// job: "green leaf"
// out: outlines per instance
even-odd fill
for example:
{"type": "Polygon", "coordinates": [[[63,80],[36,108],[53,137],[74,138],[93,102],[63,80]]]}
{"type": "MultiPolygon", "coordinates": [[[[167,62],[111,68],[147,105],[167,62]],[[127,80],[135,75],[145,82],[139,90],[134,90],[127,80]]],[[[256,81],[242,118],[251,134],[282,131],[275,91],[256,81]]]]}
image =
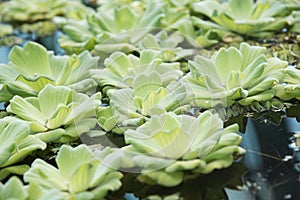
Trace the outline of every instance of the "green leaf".
{"type": "Polygon", "coordinates": [[[65,87],[55,87],[51,85],[47,85],[44,89],[43,92],[39,93],[38,97],[39,101],[40,109],[43,114],[48,117],[50,117],[60,104],[61,105],[67,105],[70,100],[72,99],[71,93],[72,95],[71,90],[65,87]]]}
{"type": "Polygon", "coordinates": [[[14,176],[7,181],[5,185],[3,185],[0,181],[0,191],[1,197],[0,195],[0,200],[8,200],[6,199],[13,200],[26,200],[28,195],[22,183],[18,178],[14,176]]]}
{"type": "Polygon", "coordinates": [[[216,66],[221,75],[224,82],[227,82],[229,78],[228,73],[229,72],[236,71],[240,69],[240,63],[242,63],[242,58],[243,60],[242,54],[236,48],[232,47],[231,47],[227,49],[223,48],[219,50],[215,57],[215,60],[216,66]]]}
{"type": "Polygon", "coordinates": [[[29,42],[25,44],[23,48],[17,46],[13,48],[9,56],[10,64],[15,68],[26,74],[35,75],[33,74],[50,75],[50,77],[52,77],[52,73],[49,66],[47,51],[44,47],[33,42],[29,42]]]}
{"type": "Polygon", "coordinates": [[[231,9],[232,15],[235,17],[233,18],[244,19],[249,19],[252,13],[253,7],[253,1],[251,0],[245,0],[241,2],[240,0],[229,0],[229,5],[231,9]]]}
{"type": "Polygon", "coordinates": [[[14,96],[14,98],[10,101],[10,105],[7,107],[7,111],[10,112],[17,114],[20,117],[25,120],[32,121],[36,122],[42,125],[43,125],[46,123],[47,119],[45,115],[38,110],[38,108],[37,108],[24,99],[19,96],[14,96]]]}
{"type": "Polygon", "coordinates": [[[92,161],[91,154],[85,146],[77,146],[79,147],[73,149],[70,146],[64,145],[60,148],[60,150],[57,156],[56,161],[57,164],[61,174],[65,179],[69,179],[70,180],[73,175],[78,168],[85,163],[92,161]]]}
{"type": "Polygon", "coordinates": [[[27,165],[15,165],[17,166],[13,166],[2,168],[0,171],[0,181],[1,181],[10,176],[11,176],[11,174],[19,175],[23,175],[24,173],[30,169],[31,168],[27,165]]]}
{"type": "Polygon", "coordinates": [[[146,174],[140,175],[137,178],[143,182],[148,182],[147,179],[154,181],[164,186],[170,187],[178,185],[182,180],[183,176],[183,174],[181,171],[170,173],[168,173],[160,171],[154,171],[146,174]],[[144,179],[145,177],[146,179],[144,179]]]}
{"type": "Polygon", "coordinates": [[[74,173],[75,174],[72,174],[70,186],[70,192],[75,193],[83,192],[89,189],[89,185],[94,175],[96,169],[95,166],[96,163],[84,163],[86,164],[81,164],[74,173]]]}
{"type": "Polygon", "coordinates": [[[65,179],[60,175],[59,170],[54,167],[51,165],[40,159],[36,159],[32,164],[32,165],[29,171],[28,171],[24,174],[24,178],[25,182],[33,183],[38,184],[40,188],[41,187],[47,189],[56,188],[63,191],[68,189],[67,185],[65,185],[65,183],[66,179],[65,179]]]}
{"type": "MultiPolygon", "coordinates": [[[[18,147],[18,142],[25,138],[29,135],[29,127],[27,124],[14,121],[11,122],[6,120],[5,118],[1,119],[0,120],[0,139],[1,143],[0,147],[0,151],[2,155],[0,161],[0,166],[4,167],[4,166],[8,165],[9,160],[18,152],[15,152],[18,147]]],[[[18,159],[16,162],[19,161],[18,159]]]]}

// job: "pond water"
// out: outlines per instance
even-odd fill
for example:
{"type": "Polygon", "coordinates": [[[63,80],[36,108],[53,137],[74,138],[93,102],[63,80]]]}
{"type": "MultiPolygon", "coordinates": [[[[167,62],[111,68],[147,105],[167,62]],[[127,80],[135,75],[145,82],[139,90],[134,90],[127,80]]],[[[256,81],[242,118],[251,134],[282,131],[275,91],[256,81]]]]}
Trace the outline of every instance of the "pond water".
{"type": "Polygon", "coordinates": [[[109,194],[108,199],[126,199],[130,200],[143,199],[162,199],[171,200],[176,199],[199,200],[219,200],[223,199],[236,200],[251,200],[258,199],[265,200],[300,199],[300,179],[299,172],[300,154],[293,141],[293,136],[296,132],[300,132],[300,123],[296,120],[300,118],[300,105],[282,111],[276,112],[268,112],[257,114],[249,117],[240,116],[230,121],[238,121],[242,129],[240,133],[243,137],[243,141],[240,145],[248,151],[242,159],[226,169],[218,170],[211,174],[194,177],[185,177],[188,179],[179,186],[172,188],[168,188],[157,186],[152,186],[139,183],[135,178],[135,174],[129,174],[125,175],[123,188],[117,192],[109,194]]]}

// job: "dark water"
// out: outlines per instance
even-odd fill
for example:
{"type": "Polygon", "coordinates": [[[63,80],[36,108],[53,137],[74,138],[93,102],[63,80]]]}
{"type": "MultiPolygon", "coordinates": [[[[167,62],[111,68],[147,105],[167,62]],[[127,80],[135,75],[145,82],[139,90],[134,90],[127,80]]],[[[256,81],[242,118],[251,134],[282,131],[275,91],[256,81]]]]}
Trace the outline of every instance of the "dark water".
{"type": "Polygon", "coordinates": [[[177,187],[169,188],[142,184],[136,180],[134,174],[129,174],[125,175],[123,188],[117,192],[109,194],[108,199],[126,199],[130,200],[143,199],[157,199],[174,200],[178,199],[195,200],[220,200],[224,199],[235,200],[267,200],[300,199],[300,180],[299,172],[300,154],[293,144],[293,134],[300,131],[300,123],[296,120],[300,118],[300,105],[282,111],[276,112],[268,112],[252,115],[249,117],[239,116],[231,121],[238,121],[241,128],[243,139],[241,146],[245,148],[247,152],[243,159],[235,163],[230,167],[226,169],[216,171],[208,175],[200,175],[196,177],[186,177],[187,180],[177,187]]]}

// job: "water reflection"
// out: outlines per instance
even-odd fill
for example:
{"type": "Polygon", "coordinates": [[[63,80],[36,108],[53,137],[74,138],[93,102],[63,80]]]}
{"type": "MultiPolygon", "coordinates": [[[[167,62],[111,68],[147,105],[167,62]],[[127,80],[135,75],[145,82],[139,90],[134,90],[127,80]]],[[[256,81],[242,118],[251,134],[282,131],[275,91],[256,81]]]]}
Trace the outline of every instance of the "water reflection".
{"type": "MultiPolygon", "coordinates": [[[[243,177],[244,185],[242,189],[247,190],[252,195],[254,199],[272,200],[275,199],[300,199],[300,194],[298,191],[300,184],[298,180],[298,172],[294,169],[294,165],[297,160],[293,149],[289,148],[290,138],[296,130],[300,131],[300,124],[293,118],[287,118],[286,116],[289,111],[285,112],[271,112],[263,113],[248,119],[246,130],[246,132],[243,136],[243,141],[241,145],[247,150],[245,157],[242,163],[248,168],[247,172],[243,177]]],[[[300,108],[300,107],[297,107],[299,114],[300,108]]],[[[237,198],[233,197],[229,199],[239,199],[237,198]]]]}

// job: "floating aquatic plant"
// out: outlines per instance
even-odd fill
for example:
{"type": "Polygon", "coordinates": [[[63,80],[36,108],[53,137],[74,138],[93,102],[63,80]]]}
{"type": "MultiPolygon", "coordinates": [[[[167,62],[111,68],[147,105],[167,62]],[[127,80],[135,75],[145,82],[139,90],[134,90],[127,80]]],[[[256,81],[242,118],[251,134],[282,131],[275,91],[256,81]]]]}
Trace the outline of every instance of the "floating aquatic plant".
{"type": "MultiPolygon", "coordinates": [[[[27,42],[23,48],[17,46],[13,48],[9,56],[10,63],[0,65],[0,82],[3,86],[1,92],[5,92],[14,95],[18,95],[23,97],[30,96],[36,96],[47,84],[68,86],[70,88],[74,89],[79,92],[87,92],[94,89],[98,84],[90,77],[88,70],[91,69],[97,68],[98,57],[93,57],[86,51],[77,56],[78,55],[68,56],[57,56],[53,55],[53,52],[49,52],[42,46],[33,42],[27,42]]],[[[3,97],[2,101],[7,101],[12,97],[7,95],[7,98],[3,97]]]]}
{"type": "Polygon", "coordinates": [[[140,40],[149,32],[159,25],[159,21],[162,16],[161,5],[150,2],[142,12],[136,12],[128,5],[115,6],[113,9],[109,9],[104,12],[100,10],[96,13],[87,17],[86,21],[82,21],[76,22],[72,20],[64,25],[63,28],[65,35],[60,38],[59,42],[62,48],[66,50],[69,53],[79,53],[86,49],[93,50],[93,54],[99,55],[103,58],[118,50],[126,52],[134,50],[136,43],[140,40]]]}
{"type": "Polygon", "coordinates": [[[145,36],[143,40],[142,39],[138,46],[141,49],[152,49],[158,51],[160,51],[162,61],[167,62],[174,62],[182,59],[186,59],[186,57],[191,56],[194,52],[196,50],[191,49],[187,49],[180,47],[180,43],[184,42],[185,38],[185,35],[183,35],[177,32],[172,32],[168,33],[167,31],[160,31],[160,32],[154,35],[153,34],[149,34],[145,36]]]}
{"type": "Polygon", "coordinates": [[[276,96],[283,100],[290,100],[294,98],[296,98],[300,100],[300,70],[293,67],[287,67],[289,68],[285,69],[285,73],[283,78],[282,83],[279,84],[274,86],[273,88],[276,92],[276,96]]]}
{"type": "Polygon", "coordinates": [[[108,191],[113,191],[118,189],[122,184],[120,180],[123,174],[114,170],[117,168],[111,168],[105,164],[105,162],[114,159],[110,157],[111,149],[105,149],[96,155],[89,151],[86,145],[80,145],[74,148],[66,145],[63,145],[60,149],[56,159],[57,168],[40,159],[36,159],[33,163],[29,171],[25,173],[24,180],[29,183],[28,189],[29,199],[86,199],[84,200],[100,199],[104,198],[108,191]]]}
{"type": "MultiPolygon", "coordinates": [[[[221,30],[226,31],[230,31],[244,35],[259,37],[274,33],[287,26],[291,26],[294,22],[294,18],[290,15],[291,11],[285,2],[278,1],[274,2],[262,1],[256,1],[254,4],[253,0],[245,0],[241,2],[240,0],[230,0],[226,2],[221,3],[215,0],[204,0],[206,1],[197,2],[193,4],[194,11],[198,13],[202,14],[210,18],[214,22],[210,22],[198,19],[198,25],[202,24],[203,27],[221,30]]],[[[299,4],[297,7],[290,7],[293,9],[299,8],[299,4]]]]}
{"type": "Polygon", "coordinates": [[[163,62],[161,56],[161,51],[156,51],[152,49],[141,50],[139,58],[132,54],[127,55],[121,52],[116,52],[112,54],[109,58],[105,59],[104,63],[105,67],[104,69],[100,69],[90,70],[93,78],[97,80],[100,86],[105,93],[108,88],[127,88],[131,86],[133,80],[138,74],[143,73],[150,73],[154,71],[158,72],[164,86],[168,85],[171,82],[175,81],[184,74],[180,70],[180,64],[176,62],[168,63],[163,62]]]}
{"type": "Polygon", "coordinates": [[[28,124],[9,120],[6,118],[2,118],[4,119],[0,119],[0,150],[1,154],[0,161],[0,180],[6,178],[10,173],[14,173],[21,174],[28,170],[28,166],[22,165],[18,165],[12,166],[22,160],[28,155],[34,151],[40,149],[46,149],[46,144],[37,137],[33,135],[30,135],[30,130],[28,124]]]}
{"type": "Polygon", "coordinates": [[[125,140],[129,145],[122,148],[126,153],[130,154],[135,165],[141,167],[141,173],[138,177],[139,180],[149,183],[167,186],[174,186],[180,184],[183,180],[184,176],[184,172],[189,171],[189,173],[209,173],[216,169],[227,167],[231,165],[234,159],[234,155],[241,155],[246,151],[238,146],[241,141],[241,136],[237,135],[238,129],[237,124],[224,128],[222,120],[208,110],[196,118],[188,115],[177,115],[173,113],[165,113],[159,116],[154,116],[147,122],[135,130],[127,130],[125,133],[125,140]]]}
{"type": "Polygon", "coordinates": [[[273,98],[275,94],[275,92],[272,88],[281,81],[284,75],[284,69],[287,67],[288,63],[277,58],[266,58],[265,54],[266,50],[264,47],[250,46],[246,43],[242,43],[239,49],[233,47],[227,48],[221,48],[211,59],[201,56],[196,56],[194,60],[189,62],[189,66],[190,72],[186,78],[187,82],[192,88],[195,94],[195,99],[194,104],[201,108],[209,108],[220,104],[224,106],[231,106],[235,101],[244,106],[245,106],[257,101],[267,101],[273,98]]]}
{"type": "Polygon", "coordinates": [[[97,99],[101,99],[99,92],[93,97],[78,93],[71,89],[63,86],[56,86],[48,85],[40,91],[37,97],[28,97],[24,98],[19,96],[14,96],[10,102],[9,106],[7,107],[7,111],[16,115],[17,117],[30,124],[30,130],[36,133],[36,135],[44,141],[49,142],[66,142],[76,140],[79,136],[81,134],[88,131],[96,125],[96,119],[94,117],[95,113],[95,109],[99,102],[97,99]]]}
{"type": "Polygon", "coordinates": [[[44,1],[36,0],[10,0],[12,1],[3,2],[1,5],[0,10],[1,16],[3,21],[15,23],[31,22],[35,22],[35,21],[52,19],[54,16],[61,15],[63,14],[68,2],[67,0],[42,0],[44,1]]]}
{"type": "Polygon", "coordinates": [[[143,73],[139,75],[133,80],[132,87],[109,92],[108,95],[110,98],[110,109],[106,108],[100,110],[98,115],[100,124],[102,126],[107,127],[109,122],[112,126],[115,123],[121,123],[119,127],[124,126],[137,126],[142,124],[152,116],[161,114],[168,111],[180,114],[190,109],[189,103],[192,101],[193,97],[192,91],[189,91],[188,87],[179,83],[174,83],[167,86],[163,86],[162,78],[158,72],[154,71],[148,74],[143,73]],[[107,121],[102,118],[106,116],[107,121]],[[100,115],[101,112],[104,115],[100,115]]]}
{"type": "Polygon", "coordinates": [[[183,35],[184,37],[192,46],[200,48],[203,47],[208,47],[213,45],[217,43],[221,38],[218,33],[216,29],[211,30],[208,28],[204,28],[203,26],[199,26],[191,16],[189,10],[185,8],[179,7],[174,7],[176,8],[164,6],[164,16],[161,20],[161,27],[164,28],[171,29],[177,31],[183,35]]]}

